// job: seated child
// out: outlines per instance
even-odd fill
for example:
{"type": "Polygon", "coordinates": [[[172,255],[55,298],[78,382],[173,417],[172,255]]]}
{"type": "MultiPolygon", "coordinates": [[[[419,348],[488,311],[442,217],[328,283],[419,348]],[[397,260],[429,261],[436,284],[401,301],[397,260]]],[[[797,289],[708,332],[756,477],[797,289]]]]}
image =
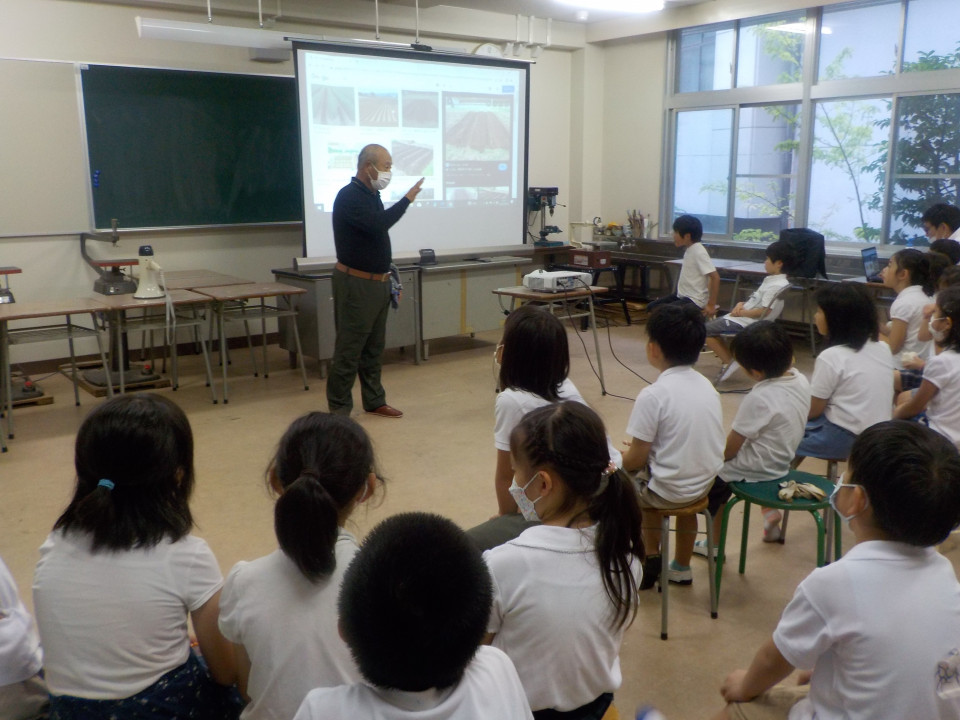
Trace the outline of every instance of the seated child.
{"type": "Polygon", "coordinates": [[[781,239],[768,246],[764,263],[767,274],[760,286],[745,302],[739,302],[727,315],[709,321],[706,326],[707,339],[705,344],[721,359],[721,368],[717,378],[722,378],[733,359],[731,352],[721,335],[740,332],[744,328],[759,319],[775,320],[782,311],[784,303],[778,296],[790,284],[786,274],[793,266],[796,260],[796,252],[790,244],[781,239]]]}
{"type": "Polygon", "coordinates": [[[528,412],[511,433],[511,456],[516,473],[511,490],[525,516],[542,521],[542,525],[525,530],[517,539],[483,553],[494,582],[494,602],[488,628],[492,645],[504,651],[516,665],[535,719],[591,720],[603,716],[622,680],[619,654],[623,635],[637,611],[637,583],[643,557],[640,509],[632,479],[610,461],[603,422],[595,412],[579,402],[567,401],[528,412]]]}
{"type": "MultiPolygon", "coordinates": [[[[728,435],[724,452],[724,463],[710,491],[710,511],[714,518],[714,538],[719,539],[722,507],[732,495],[728,482],[758,482],[778,479],[787,474],[796,449],[803,437],[811,396],[810,386],[806,378],[793,367],[793,347],[785,329],[771,321],[760,321],[748,326],[733,339],[732,347],[736,360],[757,383],[741,402],[728,435]]],[[[764,542],[776,542],[780,537],[780,512],[772,508],[764,508],[764,542]]],[[[694,551],[705,556],[707,544],[698,540],[694,551]]]]}
{"type": "Polygon", "coordinates": [[[879,325],[873,300],[866,288],[857,283],[840,282],[822,287],[816,294],[817,310],[813,318],[820,334],[826,337],[827,346],[816,358],[811,385],[812,398],[804,437],[797,450],[797,464],[806,456],[827,459],[846,459],[857,435],[871,425],[891,418],[893,399],[893,362],[889,344],[878,342],[879,325]]]}
{"type": "Polygon", "coordinates": [[[893,417],[907,419],[912,418],[925,411],[929,427],[942,434],[955,444],[960,443],[960,345],[960,287],[951,287],[938,293],[933,316],[929,319],[929,328],[937,348],[937,353],[925,363],[921,386],[917,390],[904,392],[899,396],[893,417]]]}
{"type": "Polygon", "coordinates": [[[702,225],[699,219],[690,215],[681,215],[673,222],[673,240],[676,247],[685,248],[680,274],[675,292],[648,304],[647,310],[651,311],[658,306],[680,302],[692,303],[702,310],[705,316],[712,317],[716,312],[720,282],[720,278],[706,250],[701,243],[702,235],[702,225]]]}
{"type": "Polygon", "coordinates": [[[42,664],[42,655],[37,634],[32,619],[20,599],[14,579],[4,563],[0,559],[0,720],[28,720],[46,716],[44,712],[49,702],[48,691],[40,672],[42,664]]]}
{"type": "MultiPolygon", "coordinates": [[[[646,351],[648,360],[661,374],[655,382],[641,391],[636,399],[626,430],[631,439],[623,458],[623,468],[629,472],[649,470],[649,478],[640,482],[640,503],[643,510],[643,541],[647,552],[640,589],[648,589],[656,583],[661,571],[660,542],[660,520],[656,509],[671,509],[687,506],[706,495],[723,463],[724,438],[720,398],[711,382],[692,367],[699,357],[705,338],[705,325],[702,315],[690,303],[657,307],[647,322],[648,341],[646,351]]],[[[696,516],[677,517],[677,534],[675,555],[668,572],[668,581],[686,585],[693,583],[689,564],[693,549],[697,524],[696,516]]]]}
{"type": "Polygon", "coordinates": [[[885,285],[898,293],[890,308],[890,321],[879,327],[881,339],[889,345],[897,369],[904,368],[899,353],[910,353],[926,360],[931,348],[930,342],[918,339],[918,333],[923,321],[923,309],[931,300],[934,289],[930,276],[930,261],[926,254],[914,249],[908,248],[895,253],[884,268],[881,274],[885,285]]]}
{"type": "Polygon", "coordinates": [[[339,597],[340,630],[366,682],[312,690],[306,697],[293,720],[341,720],[370,719],[473,720],[486,717],[507,720],[533,719],[514,665],[502,651],[482,645],[492,603],[492,586],[487,568],[473,544],[455,524],[445,518],[425,513],[405,513],[385,519],[370,532],[347,570],[339,597]]]}
{"type": "Polygon", "coordinates": [[[731,672],[720,689],[727,706],[715,719],[789,718],[795,720],[830,718],[885,720],[960,718],[960,687],[956,670],[960,633],[960,587],[952,564],[933,547],[944,540],[960,521],[960,458],[955,447],[939,434],[916,423],[889,420],[866,429],[853,445],[849,468],[832,493],[830,503],[851,529],[858,543],[840,560],[814,571],[800,583],[770,639],[761,646],[748,670],[731,672]],[[777,685],[795,669],[812,670],[809,685],[777,685]]]}

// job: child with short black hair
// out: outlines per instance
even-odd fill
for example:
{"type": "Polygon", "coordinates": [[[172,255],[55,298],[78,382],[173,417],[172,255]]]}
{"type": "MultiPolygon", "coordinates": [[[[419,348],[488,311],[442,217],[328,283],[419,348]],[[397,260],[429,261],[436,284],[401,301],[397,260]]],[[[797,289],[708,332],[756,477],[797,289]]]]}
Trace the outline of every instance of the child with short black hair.
{"type": "Polygon", "coordinates": [[[335,686],[360,680],[360,674],[338,631],[337,598],[344,575],[359,546],[344,526],[355,509],[374,494],[380,485],[371,442],[363,428],[349,417],[312,411],[294,421],[281,438],[267,472],[267,487],[278,496],[274,509],[274,526],[280,548],[265,557],[237,564],[228,575],[222,595],[219,624],[224,636],[234,643],[238,657],[240,690],[251,699],[241,714],[241,720],[269,720],[292,717],[309,691],[319,686],[335,686]]]}
{"type": "Polygon", "coordinates": [[[923,228],[927,237],[932,241],[938,239],[947,239],[960,240],[960,210],[957,206],[945,203],[936,203],[925,210],[921,218],[923,228]]]}
{"type": "Polygon", "coordinates": [[[604,424],[595,411],[577,402],[568,401],[539,408],[526,414],[511,436],[511,455],[516,472],[511,491],[525,516],[543,522],[507,543],[484,553],[494,582],[494,603],[488,627],[494,645],[513,659],[535,718],[589,720],[603,716],[622,680],[619,653],[624,631],[636,615],[638,599],[637,584],[644,552],[640,528],[640,510],[632,480],[609,461],[604,424]]]}
{"type": "MultiPolygon", "coordinates": [[[[630,438],[629,447],[623,455],[623,468],[631,472],[649,470],[648,478],[640,481],[639,499],[643,510],[643,539],[648,555],[644,563],[641,589],[648,589],[656,583],[661,571],[659,509],[673,509],[689,505],[706,495],[723,463],[724,438],[720,398],[711,382],[692,367],[699,357],[706,336],[703,316],[690,304],[663,305],[654,311],[647,323],[648,342],[646,347],[647,359],[661,373],[657,380],[638,394],[626,430],[630,438]]],[[[689,564],[694,545],[697,521],[695,516],[685,515],[677,518],[678,533],[674,558],[666,574],[671,582],[687,585],[693,582],[689,564]]]]}
{"type": "Polygon", "coordinates": [[[716,312],[720,281],[719,275],[702,243],[702,222],[692,215],[681,215],[673,222],[673,240],[676,247],[684,249],[682,265],[675,292],[649,303],[646,310],[651,311],[657,307],[678,302],[691,303],[701,310],[705,316],[712,317],[716,312]]]}
{"type": "Polygon", "coordinates": [[[960,243],[956,240],[948,238],[936,239],[930,243],[929,250],[943,255],[949,260],[950,264],[955,265],[960,263],[960,243]]]}
{"type": "MultiPolygon", "coordinates": [[[[733,338],[732,349],[736,360],[756,383],[740,404],[728,435],[724,452],[724,463],[710,491],[710,512],[714,518],[714,537],[720,537],[722,507],[732,495],[729,482],[758,482],[779,479],[788,473],[798,445],[803,437],[811,396],[810,386],[806,378],[793,367],[793,346],[785,330],[775,322],[763,320],[750,325],[733,338]]],[[[777,542],[780,538],[780,512],[773,508],[764,508],[764,542],[777,542]]],[[[706,541],[696,541],[694,552],[705,555],[707,550],[706,541]]]]}
{"type": "Polygon", "coordinates": [[[816,294],[817,310],[813,318],[818,330],[827,340],[827,347],[817,356],[811,381],[811,403],[804,437],[797,450],[798,459],[809,456],[826,459],[845,459],[856,436],[868,426],[891,418],[893,399],[893,361],[889,344],[878,341],[879,325],[875,304],[869,292],[859,283],[841,282],[823,286],[816,294]]]}
{"type": "Polygon", "coordinates": [[[405,513],[385,519],[370,532],[345,574],[339,600],[340,630],[366,682],[312,690],[304,700],[293,720],[329,720],[429,718],[433,720],[474,720],[481,717],[530,720],[532,715],[514,665],[502,651],[483,645],[492,599],[492,587],[488,569],[470,540],[452,521],[428,513],[405,513]]]}
{"type": "Polygon", "coordinates": [[[894,411],[894,418],[910,419],[925,411],[928,425],[955,443],[960,443],[960,403],[956,402],[960,394],[960,287],[952,287],[938,292],[935,303],[936,309],[929,321],[929,328],[937,348],[937,353],[925,363],[920,387],[914,391],[906,391],[899,396],[897,406],[894,411]]]}
{"type": "Polygon", "coordinates": [[[760,319],[775,321],[782,311],[784,302],[781,296],[783,292],[790,284],[786,274],[792,269],[796,261],[796,251],[787,241],[779,240],[767,246],[764,265],[767,275],[757,290],[744,302],[737,303],[730,312],[722,317],[711,320],[706,324],[706,346],[712,350],[722,362],[716,383],[722,380],[734,357],[721,336],[736,333],[760,319]]]}
{"type": "Polygon", "coordinates": [[[951,562],[936,552],[936,548],[960,523],[960,455],[945,437],[917,423],[895,420],[877,424],[864,431],[853,445],[848,471],[841,477],[830,499],[833,508],[849,525],[858,543],[842,558],[811,573],[798,587],[770,639],[759,649],[749,669],[735,671],[724,680],[720,693],[729,704],[714,720],[790,718],[794,720],[841,717],[892,720],[960,717],[960,687],[956,671],[960,629],[960,586],[951,562]],[[812,670],[809,685],[777,685],[795,669],[812,670]]]}
{"type": "Polygon", "coordinates": [[[52,717],[140,717],[209,720],[238,717],[226,687],[236,680],[235,657],[230,643],[220,634],[217,624],[222,577],[216,559],[205,541],[190,534],[193,524],[189,501],[194,486],[193,435],[185,413],[174,403],[161,395],[135,394],[116,396],[93,409],[80,426],[75,443],[76,488],[73,497],[41,548],[33,585],[35,611],[44,653],[45,677],[51,693],[52,717]],[[187,627],[190,618],[206,666],[192,653],[187,627]]]}

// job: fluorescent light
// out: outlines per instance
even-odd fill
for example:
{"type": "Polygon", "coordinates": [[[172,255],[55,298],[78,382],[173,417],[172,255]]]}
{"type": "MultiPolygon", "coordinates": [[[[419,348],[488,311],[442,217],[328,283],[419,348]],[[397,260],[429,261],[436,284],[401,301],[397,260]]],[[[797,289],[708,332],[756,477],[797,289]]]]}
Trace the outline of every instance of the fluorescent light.
{"type": "MultiPolygon", "coordinates": [[[[149,39],[200,43],[269,50],[292,50],[290,34],[278,31],[219,25],[208,23],[195,23],[139,17],[135,17],[139,38],[149,39]]],[[[320,36],[308,39],[323,40],[320,36]]]]}
{"type": "Polygon", "coordinates": [[[785,23],[777,25],[770,25],[766,27],[763,29],[796,34],[807,34],[808,30],[807,22],[795,22],[791,23],[785,23]]]}
{"type": "Polygon", "coordinates": [[[556,0],[561,4],[574,6],[591,11],[604,11],[628,13],[645,13],[663,10],[664,6],[664,0],[556,0]]]}

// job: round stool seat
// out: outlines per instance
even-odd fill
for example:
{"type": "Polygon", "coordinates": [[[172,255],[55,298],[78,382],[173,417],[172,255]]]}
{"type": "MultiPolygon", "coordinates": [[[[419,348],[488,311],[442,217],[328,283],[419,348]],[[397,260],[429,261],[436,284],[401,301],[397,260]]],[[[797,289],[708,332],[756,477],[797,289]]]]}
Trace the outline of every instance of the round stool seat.
{"type": "Polygon", "coordinates": [[[675,517],[696,515],[703,512],[709,506],[708,496],[704,496],[692,504],[678,508],[670,509],[649,508],[656,511],[661,518],[668,517],[675,517]]]}

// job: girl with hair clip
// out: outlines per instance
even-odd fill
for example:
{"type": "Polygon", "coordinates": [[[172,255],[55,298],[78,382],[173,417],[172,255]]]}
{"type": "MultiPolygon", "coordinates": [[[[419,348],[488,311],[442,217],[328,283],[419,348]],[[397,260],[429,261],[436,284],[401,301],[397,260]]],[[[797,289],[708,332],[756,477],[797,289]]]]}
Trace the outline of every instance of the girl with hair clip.
{"type": "Polygon", "coordinates": [[[894,413],[894,418],[909,419],[925,412],[927,424],[955,444],[960,443],[960,404],[956,401],[960,393],[960,287],[955,286],[940,291],[937,296],[934,311],[929,321],[929,330],[936,344],[936,354],[925,363],[921,385],[918,389],[900,393],[894,413]]]}
{"type": "Polygon", "coordinates": [[[337,600],[344,573],[359,546],[343,526],[357,506],[373,495],[379,483],[372,445],[364,430],[348,417],[313,411],[295,420],[284,434],[267,471],[268,487],[278,495],[274,510],[275,530],[280,549],[255,561],[238,563],[227,576],[221,603],[220,628],[236,649],[240,691],[251,700],[240,717],[246,720],[284,720],[293,717],[307,693],[314,688],[353,684],[361,676],[338,630],[337,600]]]}
{"type": "Polygon", "coordinates": [[[604,425],[598,415],[582,403],[566,401],[532,410],[512,431],[510,442],[515,478],[509,490],[525,518],[542,522],[505,544],[484,553],[495,586],[488,641],[508,655],[515,664],[536,719],[563,718],[567,720],[592,720],[602,718],[622,680],[618,653],[624,632],[636,615],[639,579],[644,552],[641,536],[641,514],[633,481],[610,461],[604,425]]]}
{"type": "MultiPolygon", "coordinates": [[[[587,405],[569,376],[570,360],[567,334],[561,320],[537,305],[524,305],[509,314],[505,322],[503,336],[494,356],[499,366],[498,386],[500,390],[495,405],[494,443],[496,451],[496,465],[494,483],[499,513],[489,521],[466,531],[481,550],[489,549],[515,537],[530,525],[519,513],[516,503],[508,491],[514,475],[510,459],[510,435],[523,416],[533,409],[568,399],[587,405]]],[[[609,459],[618,467],[622,464],[621,454],[608,438],[609,459]]]]}
{"type": "Polygon", "coordinates": [[[239,707],[226,686],[235,682],[236,670],[232,649],[216,627],[222,577],[215,557],[204,540],[189,534],[194,524],[188,503],[194,486],[193,439],[188,419],[176,404],[158,395],[138,394],[114,397],[93,410],[82,423],[75,442],[76,487],[73,498],[41,548],[33,586],[35,612],[44,652],[45,678],[51,693],[51,720],[129,718],[148,720],[237,718],[239,707]],[[191,652],[187,624],[189,616],[206,666],[191,652]]]}
{"type": "Polygon", "coordinates": [[[856,437],[869,426],[891,418],[893,395],[893,361],[889,345],[878,341],[878,321],[875,305],[867,289],[858,283],[836,283],[821,288],[816,294],[817,309],[814,318],[818,332],[826,337],[827,347],[817,356],[811,381],[811,404],[804,436],[797,451],[794,467],[806,456],[827,459],[846,459],[856,437]]]}
{"type": "MultiPolygon", "coordinates": [[[[915,249],[904,249],[894,254],[881,273],[884,285],[896,291],[897,295],[890,308],[890,321],[878,327],[882,338],[889,346],[894,358],[895,367],[901,371],[904,367],[902,352],[910,360],[914,355],[925,360],[931,350],[931,343],[917,338],[923,322],[923,309],[932,299],[934,288],[931,278],[931,263],[927,255],[915,249]]],[[[905,376],[902,381],[910,382],[905,376]]]]}

